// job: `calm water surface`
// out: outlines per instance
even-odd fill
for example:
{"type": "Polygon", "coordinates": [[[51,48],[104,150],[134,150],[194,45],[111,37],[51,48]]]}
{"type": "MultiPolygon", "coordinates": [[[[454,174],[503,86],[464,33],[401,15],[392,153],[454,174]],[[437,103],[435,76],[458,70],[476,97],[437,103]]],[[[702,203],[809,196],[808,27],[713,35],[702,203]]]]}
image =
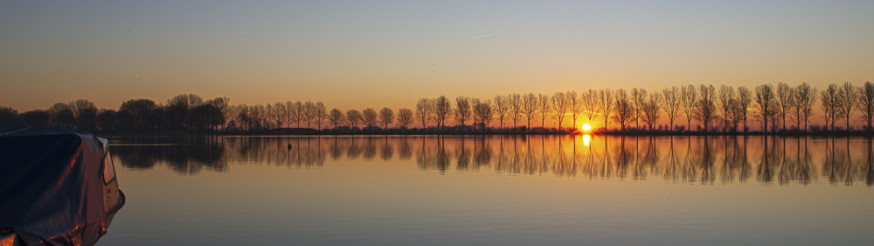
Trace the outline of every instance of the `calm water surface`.
{"type": "Polygon", "coordinates": [[[870,138],[698,137],[645,137],[561,136],[505,137],[454,136],[292,137],[265,136],[261,137],[160,137],[113,139],[110,149],[117,167],[120,184],[128,199],[99,245],[574,245],[869,245],[874,242],[874,158],[870,138]]]}

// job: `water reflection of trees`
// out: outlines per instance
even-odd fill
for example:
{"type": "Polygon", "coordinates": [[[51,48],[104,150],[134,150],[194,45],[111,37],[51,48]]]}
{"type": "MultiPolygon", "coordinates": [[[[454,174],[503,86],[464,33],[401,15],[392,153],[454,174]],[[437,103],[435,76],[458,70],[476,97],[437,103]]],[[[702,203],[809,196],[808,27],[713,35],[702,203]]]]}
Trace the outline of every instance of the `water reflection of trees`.
{"type": "Polygon", "coordinates": [[[554,175],[568,177],[580,176],[591,179],[615,179],[644,180],[658,178],[673,182],[713,184],[717,182],[728,183],[755,181],[782,185],[791,183],[810,184],[820,177],[834,184],[852,185],[859,181],[871,186],[874,182],[874,150],[871,139],[857,138],[827,138],[755,136],[591,137],[584,141],[581,136],[424,136],[314,137],[190,137],[175,139],[140,139],[115,141],[111,151],[125,167],[136,169],[149,169],[162,164],[181,174],[196,174],[202,170],[225,171],[229,165],[259,165],[264,164],[292,167],[320,167],[330,160],[403,161],[414,162],[419,169],[442,172],[492,170],[498,173],[517,175],[554,175]]]}

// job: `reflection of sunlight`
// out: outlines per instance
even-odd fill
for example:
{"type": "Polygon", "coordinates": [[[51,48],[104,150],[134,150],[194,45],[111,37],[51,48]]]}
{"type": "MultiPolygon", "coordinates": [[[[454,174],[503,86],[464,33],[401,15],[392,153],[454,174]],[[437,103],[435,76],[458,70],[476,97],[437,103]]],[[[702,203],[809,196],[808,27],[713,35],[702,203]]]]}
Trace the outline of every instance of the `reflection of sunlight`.
{"type": "Polygon", "coordinates": [[[583,136],[583,142],[584,146],[589,146],[590,144],[591,136],[588,134],[584,135],[583,136]]]}

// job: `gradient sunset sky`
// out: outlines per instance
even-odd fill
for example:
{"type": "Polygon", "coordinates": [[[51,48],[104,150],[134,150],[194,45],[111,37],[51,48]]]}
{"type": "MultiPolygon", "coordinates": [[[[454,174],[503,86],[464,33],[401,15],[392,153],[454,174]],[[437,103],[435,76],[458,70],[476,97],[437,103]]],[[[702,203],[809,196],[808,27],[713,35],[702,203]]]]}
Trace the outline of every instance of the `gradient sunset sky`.
{"type": "Polygon", "coordinates": [[[491,99],[494,95],[518,92],[551,93],[570,90],[641,87],[653,91],[672,85],[708,83],[754,86],[763,83],[787,82],[793,85],[805,81],[822,89],[829,83],[853,82],[857,85],[874,78],[874,1],[495,1],[2,1],[0,9],[0,105],[22,110],[45,109],[57,102],[69,102],[81,97],[93,101],[101,108],[117,108],[125,99],[149,98],[161,103],[180,93],[194,93],[206,98],[228,96],[233,104],[273,103],[279,101],[322,101],[330,108],[413,107],[418,97],[465,96],[491,99]]]}

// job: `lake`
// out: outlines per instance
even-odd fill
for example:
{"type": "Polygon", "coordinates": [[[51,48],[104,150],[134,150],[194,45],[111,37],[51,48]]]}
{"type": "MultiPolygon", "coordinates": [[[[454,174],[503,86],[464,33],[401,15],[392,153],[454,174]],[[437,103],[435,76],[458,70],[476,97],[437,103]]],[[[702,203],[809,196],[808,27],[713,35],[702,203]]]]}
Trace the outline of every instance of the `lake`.
{"type": "Polygon", "coordinates": [[[738,136],[648,137],[586,136],[266,136],[160,137],[112,138],[110,149],[127,203],[116,216],[100,245],[700,245],[858,245],[874,243],[874,157],[870,138],[835,138],[738,136]]]}

